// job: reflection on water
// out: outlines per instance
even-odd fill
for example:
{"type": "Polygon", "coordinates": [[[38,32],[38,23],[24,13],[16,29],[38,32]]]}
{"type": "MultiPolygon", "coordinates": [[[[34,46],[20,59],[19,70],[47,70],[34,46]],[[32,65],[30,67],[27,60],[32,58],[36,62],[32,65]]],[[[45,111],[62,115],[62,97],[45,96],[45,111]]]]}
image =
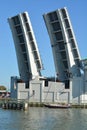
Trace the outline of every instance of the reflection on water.
{"type": "Polygon", "coordinates": [[[24,111],[7,110],[4,110],[0,109],[0,130],[87,130],[87,109],[57,109],[41,108],[36,108],[32,107],[28,109],[30,110],[24,112],[24,111]]]}

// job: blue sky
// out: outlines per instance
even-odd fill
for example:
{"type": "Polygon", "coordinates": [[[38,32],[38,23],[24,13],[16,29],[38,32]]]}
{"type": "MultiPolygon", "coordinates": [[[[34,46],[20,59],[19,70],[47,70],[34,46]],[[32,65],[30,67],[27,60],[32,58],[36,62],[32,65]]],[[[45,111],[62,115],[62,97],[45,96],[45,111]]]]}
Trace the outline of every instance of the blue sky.
{"type": "Polygon", "coordinates": [[[44,70],[42,72],[43,75],[48,76],[54,76],[55,72],[54,64],[53,60],[52,51],[50,45],[50,41],[42,15],[45,13],[58,9],[58,8],[67,7],[71,21],[76,38],[81,57],[84,58],[86,58],[87,56],[86,52],[87,44],[87,0],[0,0],[0,85],[3,85],[8,87],[9,89],[10,85],[10,77],[13,76],[19,75],[18,70],[16,55],[14,45],[12,36],[11,32],[7,19],[9,17],[15,16],[15,15],[25,11],[27,11],[29,14],[33,28],[38,46],[42,60],[44,66],[44,70]]]}

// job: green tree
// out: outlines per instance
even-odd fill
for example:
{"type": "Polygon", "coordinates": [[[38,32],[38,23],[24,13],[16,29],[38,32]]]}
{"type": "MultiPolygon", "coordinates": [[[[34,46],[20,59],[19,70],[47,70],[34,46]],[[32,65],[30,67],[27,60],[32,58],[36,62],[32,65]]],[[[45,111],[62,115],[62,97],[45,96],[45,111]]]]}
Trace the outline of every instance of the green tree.
{"type": "Polygon", "coordinates": [[[1,85],[0,88],[0,90],[6,90],[6,87],[1,85]]]}

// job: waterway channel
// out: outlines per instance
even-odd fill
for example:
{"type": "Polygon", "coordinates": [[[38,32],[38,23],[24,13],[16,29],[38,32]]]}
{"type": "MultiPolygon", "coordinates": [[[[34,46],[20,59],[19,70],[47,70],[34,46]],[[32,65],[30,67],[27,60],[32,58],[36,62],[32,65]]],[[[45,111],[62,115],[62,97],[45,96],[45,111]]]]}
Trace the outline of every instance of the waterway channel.
{"type": "Polygon", "coordinates": [[[25,111],[15,110],[8,110],[0,109],[0,130],[87,130],[87,109],[73,109],[75,108],[69,109],[52,109],[41,107],[30,107],[29,110],[25,111]]]}

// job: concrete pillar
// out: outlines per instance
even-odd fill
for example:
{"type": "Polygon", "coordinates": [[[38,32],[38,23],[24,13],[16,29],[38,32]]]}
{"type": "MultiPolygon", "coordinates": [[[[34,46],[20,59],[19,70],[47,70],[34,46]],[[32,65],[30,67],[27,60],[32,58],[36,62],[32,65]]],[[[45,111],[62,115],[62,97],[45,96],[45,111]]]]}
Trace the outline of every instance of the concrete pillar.
{"type": "Polygon", "coordinates": [[[28,103],[25,102],[23,105],[23,110],[27,110],[28,108],[28,103]]]}

